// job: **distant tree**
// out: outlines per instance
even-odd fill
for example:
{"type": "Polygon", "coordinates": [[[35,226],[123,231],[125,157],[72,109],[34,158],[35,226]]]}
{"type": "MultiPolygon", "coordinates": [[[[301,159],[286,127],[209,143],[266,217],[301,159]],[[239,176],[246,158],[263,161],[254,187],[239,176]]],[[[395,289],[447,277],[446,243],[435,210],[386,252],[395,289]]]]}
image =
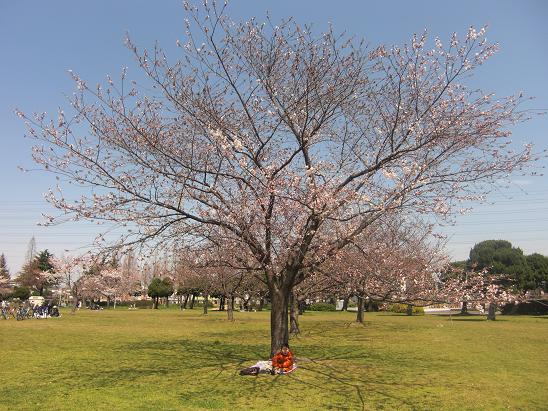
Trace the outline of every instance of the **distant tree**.
{"type": "Polygon", "coordinates": [[[21,301],[26,300],[30,297],[31,293],[29,289],[26,287],[18,287],[16,286],[13,291],[12,296],[13,298],[17,298],[21,300],[21,301]]]}
{"type": "Polygon", "coordinates": [[[440,286],[437,292],[437,297],[438,301],[445,301],[450,303],[465,302],[470,306],[483,312],[485,306],[488,307],[487,320],[495,320],[497,307],[510,303],[515,303],[519,301],[523,301],[526,297],[523,293],[516,289],[514,280],[509,276],[502,274],[493,275],[489,273],[487,269],[477,272],[471,271],[467,272],[465,276],[461,275],[454,275],[447,278],[440,286]]]}
{"type": "Polygon", "coordinates": [[[54,267],[52,259],[53,258],[53,254],[51,254],[47,249],[45,250],[40,252],[37,257],[37,265],[40,270],[45,272],[49,272],[53,271],[54,267]]]}
{"type": "Polygon", "coordinates": [[[541,287],[546,291],[548,291],[548,257],[538,253],[534,253],[525,257],[529,268],[529,276],[523,279],[524,281],[522,287],[525,289],[535,289],[541,287]]]}
{"type": "Polygon", "coordinates": [[[26,263],[30,263],[35,257],[37,252],[36,245],[36,241],[34,235],[29,242],[27,248],[26,256],[25,261],[26,263]]]}
{"type": "Polygon", "coordinates": [[[9,270],[7,264],[6,259],[4,254],[1,254],[0,257],[0,279],[5,279],[9,280],[10,278],[9,270]]]}
{"type": "Polygon", "coordinates": [[[10,276],[6,261],[4,254],[0,254],[0,299],[7,297],[10,293],[10,286],[9,282],[10,280],[10,276]]]}
{"type": "Polygon", "coordinates": [[[169,297],[174,291],[172,283],[168,278],[161,279],[157,277],[152,280],[152,281],[148,287],[148,296],[153,299],[153,305],[154,309],[158,309],[159,298],[169,297]]]}
{"type": "Polygon", "coordinates": [[[21,287],[26,287],[32,289],[37,289],[39,284],[40,280],[39,270],[37,266],[36,261],[30,261],[25,264],[20,271],[16,280],[18,285],[21,287]]]}
{"type": "Polygon", "coordinates": [[[39,295],[43,295],[46,288],[56,284],[60,280],[54,269],[53,260],[53,255],[47,249],[41,252],[30,261],[25,264],[22,269],[17,278],[18,285],[37,291],[39,295]]]}
{"type": "Polygon", "coordinates": [[[516,281],[517,285],[521,288],[526,288],[527,283],[531,275],[527,260],[520,248],[513,247],[509,241],[501,240],[486,240],[475,245],[470,252],[470,257],[467,263],[469,269],[480,271],[487,268],[491,274],[506,274],[516,281]]]}

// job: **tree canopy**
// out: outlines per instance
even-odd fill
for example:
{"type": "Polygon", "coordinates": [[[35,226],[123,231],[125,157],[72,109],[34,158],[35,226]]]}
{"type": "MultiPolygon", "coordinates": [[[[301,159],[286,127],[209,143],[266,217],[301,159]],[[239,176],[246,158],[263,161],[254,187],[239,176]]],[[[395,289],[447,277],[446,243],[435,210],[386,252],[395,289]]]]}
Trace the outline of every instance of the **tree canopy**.
{"type": "Polygon", "coordinates": [[[77,88],[68,111],[60,110],[54,120],[41,113],[31,117],[17,111],[28,123],[30,136],[38,141],[32,156],[39,165],[84,191],[79,199],[66,198],[61,186],[50,190],[46,198],[66,216],[119,224],[126,233],[117,245],[150,244],[154,247],[164,244],[181,248],[221,241],[230,266],[242,269],[264,282],[272,299],[272,352],[288,339],[287,310],[290,291],[317,267],[352,243],[375,221],[395,212],[447,216],[464,200],[475,200],[488,191],[491,183],[523,168],[531,159],[531,145],[517,149],[509,146],[510,126],[527,118],[518,105],[524,98],[520,93],[505,98],[467,87],[464,80],[496,51],[497,45],[486,42],[484,29],[470,28],[464,36],[452,35],[446,43],[436,37],[431,45],[426,32],[401,46],[369,48],[365,43],[335,33],[332,27],[320,35],[288,18],[275,25],[270,19],[233,22],[226,13],[226,4],[205,1],[200,8],[185,1],[186,37],[179,45],[180,54],[171,62],[159,45],[152,50],[140,50],[128,39],[127,44],[153,87],[129,84],[125,69],[119,81],[109,77],[107,85],[91,86],[73,72],[77,88]]]}
{"type": "Polygon", "coordinates": [[[0,278],[2,278],[8,280],[10,279],[10,275],[9,270],[7,264],[6,258],[4,254],[1,254],[0,257],[0,278]]]}
{"type": "Polygon", "coordinates": [[[23,266],[17,278],[17,283],[21,286],[26,287],[39,293],[39,295],[43,295],[46,289],[51,286],[57,284],[59,279],[54,269],[53,260],[53,255],[46,249],[41,252],[23,266]]]}
{"type": "Polygon", "coordinates": [[[173,294],[174,290],[173,284],[169,278],[163,278],[163,279],[156,277],[151,282],[148,287],[148,296],[154,299],[154,308],[158,308],[158,298],[166,298],[173,294]]]}
{"type": "Polygon", "coordinates": [[[548,257],[536,253],[526,256],[521,249],[512,245],[509,241],[503,240],[486,240],[477,244],[471,249],[469,258],[467,262],[467,268],[478,270],[488,269],[490,273],[497,274],[503,274],[511,276],[518,284],[521,289],[534,289],[540,287],[545,287],[548,280],[548,257]]]}

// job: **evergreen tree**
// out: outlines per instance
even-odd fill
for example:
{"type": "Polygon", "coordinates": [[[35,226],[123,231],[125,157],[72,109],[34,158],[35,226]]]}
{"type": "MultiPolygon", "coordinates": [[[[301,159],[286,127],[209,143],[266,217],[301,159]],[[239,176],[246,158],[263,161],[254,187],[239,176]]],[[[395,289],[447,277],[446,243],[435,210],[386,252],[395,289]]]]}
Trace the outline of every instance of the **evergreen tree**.
{"type": "Polygon", "coordinates": [[[7,266],[6,259],[4,254],[1,254],[0,257],[0,279],[4,279],[9,280],[10,278],[9,270],[7,266]]]}
{"type": "Polygon", "coordinates": [[[486,240],[475,245],[470,252],[470,257],[467,263],[467,269],[477,270],[488,269],[491,274],[504,274],[508,276],[523,290],[535,289],[541,287],[547,288],[548,274],[548,258],[537,253],[527,256],[526,257],[521,249],[517,247],[513,247],[509,241],[501,240],[486,240]]]}
{"type": "Polygon", "coordinates": [[[530,255],[526,256],[527,263],[529,267],[530,271],[530,275],[524,279],[524,284],[525,288],[529,289],[542,288],[546,291],[548,291],[548,257],[537,253],[535,253],[530,255]]]}
{"type": "Polygon", "coordinates": [[[52,263],[53,254],[49,253],[49,252],[46,248],[46,250],[40,252],[36,258],[37,262],[37,265],[40,270],[44,272],[52,272],[54,268],[54,267],[52,263]]]}
{"type": "Polygon", "coordinates": [[[159,298],[169,297],[174,291],[173,286],[169,278],[159,279],[161,278],[157,277],[153,279],[148,288],[148,296],[153,298],[153,304],[155,309],[158,309],[159,298]]]}
{"type": "Polygon", "coordinates": [[[54,271],[54,267],[52,263],[53,254],[52,254],[47,250],[42,251],[30,261],[25,264],[22,269],[17,278],[17,281],[20,286],[26,287],[37,292],[41,295],[43,295],[46,288],[54,284],[56,280],[53,275],[54,271]]]}

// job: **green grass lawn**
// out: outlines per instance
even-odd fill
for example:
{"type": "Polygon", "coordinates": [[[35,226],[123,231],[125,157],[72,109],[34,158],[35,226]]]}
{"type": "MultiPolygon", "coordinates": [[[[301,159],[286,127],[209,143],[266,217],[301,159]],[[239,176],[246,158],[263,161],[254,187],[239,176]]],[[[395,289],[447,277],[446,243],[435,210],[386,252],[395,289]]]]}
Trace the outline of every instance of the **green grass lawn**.
{"type": "Polygon", "coordinates": [[[131,409],[276,409],[299,410],[344,409],[455,409],[514,409],[539,410],[548,408],[548,317],[498,317],[497,322],[486,322],[483,317],[407,316],[381,313],[367,314],[365,326],[354,323],[354,313],[307,313],[301,317],[302,335],[290,342],[295,355],[300,358],[299,369],[287,376],[239,377],[239,369],[267,356],[269,351],[269,312],[236,313],[236,322],[227,323],[224,313],[212,312],[204,317],[199,310],[118,310],[92,311],[82,310],[74,315],[64,311],[61,318],[42,320],[0,320],[0,409],[110,410],[131,409]]]}

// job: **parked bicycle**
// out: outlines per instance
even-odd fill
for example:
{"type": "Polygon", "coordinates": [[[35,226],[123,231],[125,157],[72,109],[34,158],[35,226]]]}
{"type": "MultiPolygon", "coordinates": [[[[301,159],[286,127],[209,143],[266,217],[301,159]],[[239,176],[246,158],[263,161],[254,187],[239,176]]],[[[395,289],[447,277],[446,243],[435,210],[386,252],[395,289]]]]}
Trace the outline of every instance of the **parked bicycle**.
{"type": "Polygon", "coordinates": [[[12,315],[11,308],[6,306],[7,307],[1,307],[1,309],[0,316],[4,319],[6,320],[12,315]]]}
{"type": "Polygon", "coordinates": [[[16,320],[19,321],[26,319],[29,319],[33,317],[33,308],[29,307],[22,306],[17,309],[16,314],[16,320]]]}

